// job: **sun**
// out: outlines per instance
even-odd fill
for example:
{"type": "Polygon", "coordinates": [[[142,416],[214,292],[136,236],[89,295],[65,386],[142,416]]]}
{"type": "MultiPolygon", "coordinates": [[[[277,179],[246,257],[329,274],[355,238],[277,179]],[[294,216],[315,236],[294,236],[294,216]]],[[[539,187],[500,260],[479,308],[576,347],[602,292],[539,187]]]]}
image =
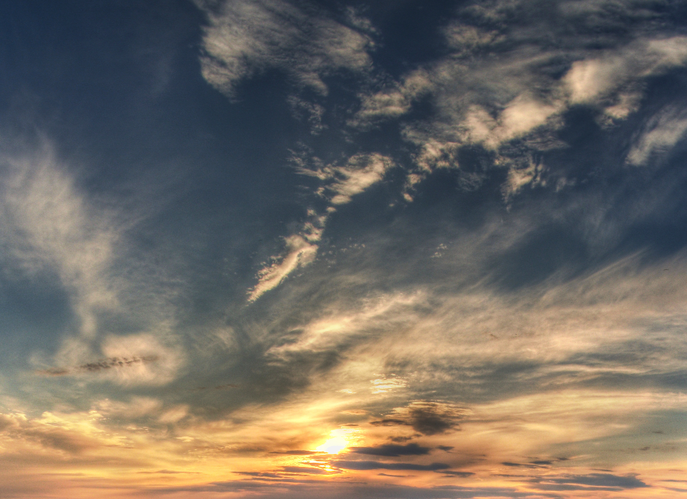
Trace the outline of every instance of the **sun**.
{"type": "Polygon", "coordinates": [[[330,433],[330,438],[321,445],[316,448],[316,451],[323,452],[330,454],[337,454],[346,448],[349,444],[347,437],[348,431],[341,429],[336,430],[332,430],[330,433]]]}

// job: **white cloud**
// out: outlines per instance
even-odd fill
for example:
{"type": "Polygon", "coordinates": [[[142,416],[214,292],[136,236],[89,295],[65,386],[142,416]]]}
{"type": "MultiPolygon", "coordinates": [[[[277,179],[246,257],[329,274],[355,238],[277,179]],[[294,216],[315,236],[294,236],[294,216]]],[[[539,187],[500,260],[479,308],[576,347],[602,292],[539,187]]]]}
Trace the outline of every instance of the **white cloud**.
{"type": "Polygon", "coordinates": [[[534,161],[530,156],[527,167],[518,169],[519,168],[510,168],[508,172],[508,178],[506,182],[502,187],[502,191],[506,199],[508,199],[515,195],[526,185],[534,186],[545,183],[541,179],[542,173],[545,169],[544,164],[534,161]]]}
{"type": "Polygon", "coordinates": [[[571,68],[563,79],[564,84],[569,93],[571,102],[576,103],[592,102],[605,97],[628,84],[647,76],[658,74],[672,67],[681,66],[687,62],[687,37],[679,36],[665,39],[642,40],[626,46],[606,51],[601,57],[589,58],[574,62],[571,68]]]}
{"type": "Polygon", "coordinates": [[[404,378],[390,377],[383,377],[369,381],[373,386],[371,390],[373,394],[387,393],[394,390],[401,389],[407,387],[407,382],[404,378]]]}
{"type": "Polygon", "coordinates": [[[412,102],[425,94],[433,87],[426,73],[420,70],[410,73],[401,83],[388,91],[384,91],[374,94],[360,94],[361,108],[349,123],[350,125],[364,129],[378,121],[397,118],[407,113],[411,108],[412,102]]]}
{"type": "Polygon", "coordinates": [[[469,108],[464,119],[463,127],[465,131],[463,143],[480,143],[491,149],[497,149],[502,143],[524,135],[538,127],[545,124],[549,118],[560,110],[560,105],[549,105],[538,100],[525,93],[519,95],[509,102],[495,119],[484,108],[475,105],[469,108]]]}
{"type": "Polygon", "coordinates": [[[652,155],[666,152],[674,146],[684,137],[687,132],[687,112],[679,110],[668,109],[656,114],[647,123],[643,132],[634,143],[628,155],[627,162],[633,165],[640,165],[645,164],[652,155]]]}
{"type": "Polygon", "coordinates": [[[234,0],[224,2],[217,8],[211,8],[202,1],[197,2],[206,10],[209,21],[204,37],[206,56],[202,58],[202,73],[208,82],[229,96],[233,96],[237,83],[242,79],[270,67],[279,68],[287,72],[301,85],[308,86],[323,94],[328,91],[322,77],[338,69],[364,71],[370,66],[370,59],[366,51],[372,46],[368,36],[325,16],[316,14],[314,10],[306,11],[289,2],[272,0],[234,0]]]}
{"type": "Polygon", "coordinates": [[[627,76],[624,72],[625,67],[623,59],[612,59],[607,61],[599,60],[584,60],[575,62],[564,78],[564,82],[570,93],[570,98],[573,103],[590,101],[616,87],[627,76]]]}
{"type": "Polygon", "coordinates": [[[301,170],[302,173],[315,176],[323,181],[324,185],[320,190],[323,196],[328,197],[333,206],[345,204],[351,201],[351,197],[364,191],[374,184],[382,180],[385,174],[392,165],[391,159],[376,153],[372,154],[357,154],[348,159],[345,165],[339,166],[331,165],[315,170],[301,170]]]}

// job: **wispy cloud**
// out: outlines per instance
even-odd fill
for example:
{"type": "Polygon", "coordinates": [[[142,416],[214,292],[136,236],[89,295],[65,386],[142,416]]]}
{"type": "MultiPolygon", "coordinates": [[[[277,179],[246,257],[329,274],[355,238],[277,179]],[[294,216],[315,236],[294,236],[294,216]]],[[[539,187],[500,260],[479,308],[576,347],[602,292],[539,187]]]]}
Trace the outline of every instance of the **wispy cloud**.
{"type": "MultiPolygon", "coordinates": [[[[101,323],[106,319],[131,314],[124,306],[157,285],[132,276],[122,267],[121,256],[129,251],[125,237],[139,214],[121,212],[105,199],[89,196],[80,183],[76,167],[60,160],[52,144],[44,136],[32,141],[19,141],[0,156],[0,243],[5,250],[2,258],[6,269],[22,279],[33,279],[56,275],[70,300],[72,309],[78,321],[73,331],[63,331],[63,341],[51,361],[46,358],[47,352],[35,351],[31,361],[40,373],[47,376],[94,375],[94,379],[107,379],[124,384],[150,383],[157,384],[169,381],[182,362],[182,356],[174,343],[169,327],[158,324],[156,332],[118,336],[107,333],[101,323]]],[[[160,303],[136,303],[150,313],[149,319],[157,315],[160,303]]]]}
{"type": "Polygon", "coordinates": [[[204,46],[206,54],[202,59],[202,74],[208,82],[229,96],[233,96],[237,85],[242,79],[271,68],[280,69],[290,76],[296,84],[310,87],[321,93],[327,93],[327,87],[322,78],[336,70],[365,71],[371,63],[368,53],[372,43],[369,37],[354,25],[347,26],[333,19],[313,6],[308,7],[293,3],[268,0],[250,1],[222,1],[219,6],[203,1],[197,2],[208,14],[209,24],[205,31],[204,46]]]}
{"type": "Polygon", "coordinates": [[[643,131],[633,145],[627,157],[627,161],[633,165],[643,165],[653,156],[664,154],[671,149],[684,137],[687,132],[687,112],[675,109],[668,109],[660,112],[650,118],[647,122],[643,131]]]}
{"type": "Polygon", "coordinates": [[[302,158],[294,158],[298,173],[318,178],[321,183],[314,195],[326,199],[329,205],[324,214],[319,214],[311,208],[308,213],[309,220],[304,224],[299,232],[284,238],[285,248],[282,254],[272,257],[272,262],[265,265],[257,274],[258,282],[249,292],[248,301],[253,302],[266,292],[276,287],[294,271],[313,262],[316,258],[320,240],[324,231],[328,217],[335,211],[337,206],[349,203],[352,197],[363,192],[383,179],[386,173],[393,165],[390,159],[379,154],[357,154],[348,159],[344,165],[318,166],[319,160],[314,158],[315,165],[311,166],[302,158]]]}
{"type": "MultiPolygon", "coordinates": [[[[523,2],[496,1],[483,4],[469,4],[456,10],[457,17],[444,28],[446,48],[451,55],[407,73],[396,86],[361,96],[362,105],[351,125],[364,129],[384,120],[401,120],[405,139],[416,146],[415,170],[409,173],[405,198],[411,202],[414,186],[429,173],[440,167],[461,168],[457,154],[462,146],[477,144],[496,153],[496,167],[509,168],[511,176],[522,180],[504,185],[504,196],[513,196],[526,185],[538,183],[534,176],[522,177],[523,166],[502,148],[515,141],[521,141],[518,156],[523,146],[531,155],[564,145],[554,134],[563,126],[565,112],[575,106],[584,105],[600,111],[598,120],[605,125],[624,119],[638,108],[645,79],[684,65],[687,60],[685,37],[651,33],[650,29],[637,31],[633,37],[607,26],[611,11],[622,14],[627,23],[647,23],[663,15],[648,2],[550,2],[545,12],[534,12],[535,7],[523,2]],[[418,120],[404,117],[412,108],[413,102],[428,95],[436,108],[432,116],[418,120]],[[545,41],[553,38],[566,41],[555,46],[545,41]]],[[[658,131],[631,152],[630,163],[641,162],[653,145],[666,147],[675,143],[674,135],[681,135],[680,123],[666,124],[660,138],[658,131]]],[[[469,189],[482,181],[475,172],[466,185],[469,189]]]]}
{"type": "Polygon", "coordinates": [[[73,178],[59,161],[50,143],[43,138],[36,148],[12,154],[6,153],[0,157],[2,166],[0,216],[0,236],[6,249],[5,258],[9,257],[31,275],[35,275],[46,269],[55,271],[72,297],[73,307],[81,322],[80,331],[83,336],[93,338],[98,331],[97,316],[99,311],[113,309],[118,303],[117,286],[110,273],[116,243],[120,234],[112,214],[101,207],[94,206],[78,189],[73,178]]]}
{"type": "Polygon", "coordinates": [[[266,292],[276,287],[288,276],[297,269],[313,262],[316,257],[318,247],[315,241],[319,240],[319,233],[311,237],[295,234],[284,238],[285,246],[284,254],[272,257],[274,262],[267,265],[260,270],[257,275],[258,283],[249,291],[248,298],[248,302],[253,302],[266,292]]]}
{"type": "Polygon", "coordinates": [[[333,206],[345,204],[351,201],[351,197],[364,191],[374,184],[382,180],[386,172],[393,164],[389,158],[376,153],[371,154],[357,154],[349,158],[345,164],[340,166],[330,165],[321,168],[309,169],[304,167],[299,169],[299,173],[316,177],[322,181],[324,185],[316,192],[327,199],[333,206]]]}

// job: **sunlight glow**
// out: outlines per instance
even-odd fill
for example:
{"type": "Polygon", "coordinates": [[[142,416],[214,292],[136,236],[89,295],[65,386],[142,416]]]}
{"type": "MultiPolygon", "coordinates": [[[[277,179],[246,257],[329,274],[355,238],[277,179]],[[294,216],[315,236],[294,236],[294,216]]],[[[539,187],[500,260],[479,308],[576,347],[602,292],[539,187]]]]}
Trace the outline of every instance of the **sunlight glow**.
{"type": "Polygon", "coordinates": [[[347,437],[351,430],[341,429],[340,429],[330,431],[330,438],[316,449],[318,451],[330,454],[338,454],[348,446],[349,442],[347,437]]]}

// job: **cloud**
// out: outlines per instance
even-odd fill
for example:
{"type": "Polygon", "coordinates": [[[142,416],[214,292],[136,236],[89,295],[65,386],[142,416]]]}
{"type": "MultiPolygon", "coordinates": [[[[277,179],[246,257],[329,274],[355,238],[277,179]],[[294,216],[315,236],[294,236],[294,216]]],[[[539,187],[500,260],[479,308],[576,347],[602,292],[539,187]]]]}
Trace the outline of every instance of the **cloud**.
{"type": "MultiPolygon", "coordinates": [[[[666,36],[665,31],[654,31],[657,21],[671,22],[658,4],[645,1],[549,2],[545,9],[527,2],[504,0],[469,4],[457,8],[455,18],[443,30],[448,55],[409,71],[395,84],[361,96],[361,109],[349,124],[363,130],[383,120],[400,120],[403,139],[415,147],[415,166],[409,169],[404,197],[412,202],[414,186],[438,167],[463,168],[457,154],[461,148],[477,145],[495,154],[497,160],[489,166],[509,169],[509,178],[503,189],[506,199],[514,196],[526,185],[543,185],[536,176],[521,175],[522,166],[505,149],[516,142],[517,156],[524,152],[533,155],[566,146],[555,133],[565,125],[566,112],[575,106],[583,105],[596,110],[599,123],[605,126],[626,118],[638,109],[646,79],[684,66],[687,61],[687,40],[682,36],[666,36]],[[432,113],[419,119],[409,116],[414,103],[421,99],[432,101],[432,113]],[[561,40],[559,44],[548,43],[552,39],[561,40]]],[[[473,190],[482,180],[479,172],[464,172],[463,182],[467,190],[473,190]]],[[[655,134],[657,146],[663,139],[675,143],[672,135],[681,134],[679,123],[664,131],[662,139],[655,134]]],[[[644,148],[632,154],[631,162],[642,161],[644,148]]]]}
{"type": "Polygon", "coordinates": [[[47,376],[62,376],[81,373],[95,373],[103,370],[115,368],[126,368],[138,363],[154,362],[158,360],[158,356],[134,357],[129,358],[123,357],[124,358],[114,357],[108,358],[88,363],[72,368],[53,368],[37,371],[37,374],[47,376]]]}
{"type": "Polygon", "coordinates": [[[411,110],[413,102],[425,95],[432,89],[433,85],[427,74],[421,70],[409,74],[399,83],[395,85],[390,89],[373,94],[363,94],[359,96],[361,104],[354,118],[348,121],[349,126],[365,129],[383,121],[401,117],[411,110]]]}
{"type": "Polygon", "coordinates": [[[375,426],[382,426],[405,425],[410,426],[416,431],[424,435],[434,435],[456,430],[458,426],[458,422],[465,414],[464,410],[453,405],[444,403],[418,401],[420,402],[413,402],[405,407],[394,409],[390,416],[379,420],[374,420],[369,423],[375,426]]]}
{"type": "Polygon", "coordinates": [[[324,185],[318,190],[319,194],[329,199],[330,203],[335,206],[345,204],[351,201],[351,197],[364,191],[372,185],[381,181],[387,171],[393,164],[389,158],[377,153],[370,154],[356,154],[349,158],[344,166],[330,165],[312,170],[305,168],[298,169],[300,173],[316,177],[322,181],[324,185]]]}
{"type": "Polygon", "coordinates": [[[333,465],[343,469],[360,470],[371,470],[382,469],[402,471],[435,471],[447,469],[450,465],[443,463],[433,463],[426,465],[407,463],[389,463],[373,461],[332,461],[333,465]]]}
{"type": "Polygon", "coordinates": [[[371,382],[374,386],[372,393],[386,393],[392,390],[403,388],[407,387],[407,381],[403,379],[394,377],[388,378],[384,377],[377,379],[371,380],[371,382]]]}
{"type": "Polygon", "coordinates": [[[394,457],[405,455],[427,455],[431,450],[431,448],[419,446],[418,444],[412,443],[405,445],[398,445],[386,444],[373,447],[352,447],[351,452],[358,454],[381,456],[394,457]]]}
{"type": "Polygon", "coordinates": [[[350,202],[352,196],[361,193],[374,184],[380,182],[392,164],[388,157],[374,153],[353,155],[344,165],[330,165],[313,169],[306,167],[302,158],[296,158],[299,173],[318,178],[322,184],[317,191],[317,195],[327,199],[330,204],[326,214],[318,215],[313,209],[308,212],[309,219],[297,234],[293,234],[284,238],[286,248],[281,255],[273,257],[273,262],[264,266],[257,274],[258,282],[249,292],[248,301],[253,302],[266,292],[277,287],[294,271],[311,263],[316,259],[318,247],[329,214],[335,211],[335,207],[350,202]]]}
{"type": "Polygon", "coordinates": [[[173,337],[160,334],[154,335],[150,333],[143,333],[135,335],[119,336],[109,336],[103,341],[102,352],[109,357],[126,358],[140,357],[157,358],[154,363],[138,363],[125,367],[116,366],[104,373],[117,383],[125,385],[137,385],[141,384],[154,385],[161,385],[166,384],[175,379],[180,368],[184,365],[185,359],[179,348],[175,345],[173,337]]]}
{"type": "MultiPolygon", "coordinates": [[[[356,343],[374,335],[375,330],[384,329],[402,324],[405,316],[404,312],[408,309],[423,304],[427,296],[421,291],[410,294],[402,293],[372,297],[359,304],[354,311],[339,308],[334,304],[333,310],[303,326],[295,340],[284,343],[280,342],[271,347],[267,352],[270,356],[285,359],[296,353],[308,353],[334,350],[348,343],[356,343]]],[[[406,386],[406,381],[401,378],[384,376],[369,380],[373,393],[383,393],[406,386]]]]}
{"type": "MultiPolygon", "coordinates": [[[[513,498],[529,498],[533,495],[529,492],[520,492],[510,487],[463,487],[453,486],[431,487],[418,487],[390,484],[379,486],[371,484],[353,484],[312,482],[306,483],[301,482],[292,484],[281,482],[279,489],[275,489],[273,483],[265,484],[246,481],[234,481],[232,482],[219,482],[207,485],[158,488],[157,492],[163,494],[204,493],[219,494],[215,497],[226,497],[226,493],[248,493],[259,498],[300,499],[318,499],[325,496],[334,499],[347,499],[353,497],[363,497],[373,499],[463,499],[504,497],[513,498]]],[[[548,494],[537,493],[547,498],[548,494]]],[[[553,494],[549,497],[561,497],[553,494]]]]}
{"type": "Polygon", "coordinates": [[[10,443],[10,447],[4,447],[0,455],[22,455],[26,458],[36,454],[48,454],[56,457],[75,456],[100,449],[103,443],[102,435],[97,428],[99,417],[96,413],[84,418],[80,415],[72,415],[49,412],[45,412],[38,417],[32,419],[21,413],[0,414],[0,422],[4,423],[1,432],[4,440],[10,443]]]}
{"type": "Polygon", "coordinates": [[[168,383],[174,379],[185,362],[184,356],[175,344],[175,339],[170,335],[161,332],[157,334],[146,333],[124,336],[110,335],[104,338],[100,348],[105,357],[94,361],[85,359],[93,355],[91,346],[80,339],[68,338],[54,357],[59,366],[43,369],[38,369],[36,373],[43,376],[53,377],[66,376],[93,377],[94,380],[107,380],[122,385],[162,385],[168,383]]]}
{"type": "Polygon", "coordinates": [[[269,453],[271,454],[282,455],[305,456],[319,454],[321,453],[317,451],[301,450],[290,450],[288,451],[283,451],[279,452],[275,451],[269,453]]]}
{"type": "Polygon", "coordinates": [[[117,417],[127,419],[134,419],[157,414],[162,410],[163,404],[160,400],[148,397],[141,397],[137,396],[131,398],[130,402],[115,401],[108,399],[103,399],[95,404],[97,411],[107,417],[117,417]]]}
{"type": "Polygon", "coordinates": [[[167,410],[158,417],[158,422],[165,424],[172,424],[177,423],[188,415],[190,409],[188,405],[184,404],[180,404],[171,408],[167,410]]]}
{"type": "Polygon", "coordinates": [[[269,265],[262,268],[258,273],[258,282],[249,292],[247,301],[252,302],[256,300],[266,292],[278,286],[289,275],[294,271],[299,268],[307,265],[315,260],[318,248],[318,245],[309,241],[307,237],[296,234],[284,238],[286,248],[284,254],[278,257],[274,257],[275,261],[269,265]]]}
{"type": "Polygon", "coordinates": [[[53,146],[45,139],[40,139],[38,145],[29,152],[5,153],[0,157],[0,244],[5,248],[3,259],[9,259],[9,264],[16,264],[29,275],[35,275],[47,269],[55,271],[71,297],[73,309],[81,321],[79,333],[92,339],[98,331],[97,318],[99,312],[115,309],[118,302],[116,281],[112,276],[110,270],[120,232],[115,217],[103,207],[96,206],[81,193],[66,167],[58,161],[53,146]]]}
{"type": "Polygon", "coordinates": [[[463,478],[467,478],[475,475],[475,473],[471,472],[458,471],[445,470],[441,470],[436,472],[447,476],[453,476],[463,478]]]}
{"type": "Polygon", "coordinates": [[[157,284],[146,280],[146,269],[137,262],[131,262],[126,236],[141,213],[125,212],[109,203],[105,195],[98,196],[89,195],[75,166],[60,160],[52,143],[38,133],[36,138],[18,137],[0,156],[0,242],[3,270],[19,279],[49,279],[56,276],[68,297],[76,320],[70,331],[55,331],[55,334],[65,333],[60,346],[50,360],[46,353],[35,351],[30,359],[37,373],[48,377],[77,376],[82,378],[107,379],[123,384],[166,383],[181,364],[182,356],[176,348],[169,346],[173,341],[168,331],[164,332],[117,337],[104,335],[101,323],[107,319],[109,328],[126,321],[130,328],[143,315],[143,321],[155,321],[159,308],[169,306],[162,302],[169,291],[160,291],[152,303],[146,299],[146,293],[157,284]],[[123,310],[130,302],[134,310],[123,310]],[[139,306],[145,314],[136,314],[139,306]]]}
{"type": "Polygon", "coordinates": [[[678,36],[665,39],[642,40],[616,50],[610,51],[600,58],[590,58],[575,62],[563,79],[573,103],[592,102],[608,96],[611,92],[615,91],[631,82],[650,75],[659,74],[673,67],[684,65],[687,60],[686,38],[678,36]]]}
{"type": "MultiPolygon", "coordinates": [[[[296,86],[309,87],[324,95],[328,89],[322,78],[342,69],[356,73],[366,73],[372,64],[367,51],[372,48],[372,42],[367,34],[371,29],[368,23],[356,13],[349,12],[349,21],[338,22],[313,5],[268,0],[252,1],[230,1],[213,3],[200,0],[196,3],[207,15],[209,24],[204,33],[203,42],[205,54],[201,59],[203,75],[208,82],[231,98],[235,97],[237,85],[244,79],[270,68],[280,69],[289,75],[296,86]]],[[[313,211],[301,229],[285,237],[283,251],[264,264],[257,274],[257,283],[248,293],[248,301],[253,302],[265,293],[277,287],[297,269],[305,267],[315,260],[321,235],[329,213],[337,206],[348,203],[355,196],[381,180],[391,164],[388,158],[374,154],[355,154],[343,165],[331,165],[316,169],[301,169],[301,172],[318,178],[323,182],[317,194],[326,198],[330,206],[325,214],[317,214],[313,211]]],[[[321,104],[291,95],[288,99],[297,116],[306,113],[314,134],[320,133],[325,127],[322,123],[323,108],[321,104]]]]}
{"type": "Polygon", "coordinates": [[[353,25],[349,27],[329,17],[314,6],[308,7],[293,3],[268,0],[249,1],[245,0],[221,2],[219,6],[200,0],[197,4],[207,13],[209,24],[202,39],[205,55],[201,60],[203,77],[212,85],[229,96],[234,97],[238,83],[243,79],[270,68],[277,68],[288,74],[297,85],[307,86],[323,94],[327,94],[327,87],[322,78],[340,69],[356,72],[366,71],[371,63],[368,53],[372,45],[370,38],[353,25]]]}
{"type": "Polygon", "coordinates": [[[327,474],[332,472],[325,469],[303,466],[284,466],[282,468],[283,472],[300,474],[298,473],[313,474],[327,474]]]}
{"type": "Polygon", "coordinates": [[[647,484],[638,479],[636,475],[615,475],[608,473],[594,473],[587,475],[570,475],[558,478],[550,477],[545,477],[542,481],[537,484],[537,487],[546,490],[627,490],[650,487],[647,484]]]}
{"type": "Polygon", "coordinates": [[[634,143],[627,157],[628,163],[636,166],[645,164],[652,156],[663,154],[672,148],[684,137],[687,132],[687,114],[684,110],[668,109],[660,112],[650,118],[647,122],[642,132],[634,143]]]}

